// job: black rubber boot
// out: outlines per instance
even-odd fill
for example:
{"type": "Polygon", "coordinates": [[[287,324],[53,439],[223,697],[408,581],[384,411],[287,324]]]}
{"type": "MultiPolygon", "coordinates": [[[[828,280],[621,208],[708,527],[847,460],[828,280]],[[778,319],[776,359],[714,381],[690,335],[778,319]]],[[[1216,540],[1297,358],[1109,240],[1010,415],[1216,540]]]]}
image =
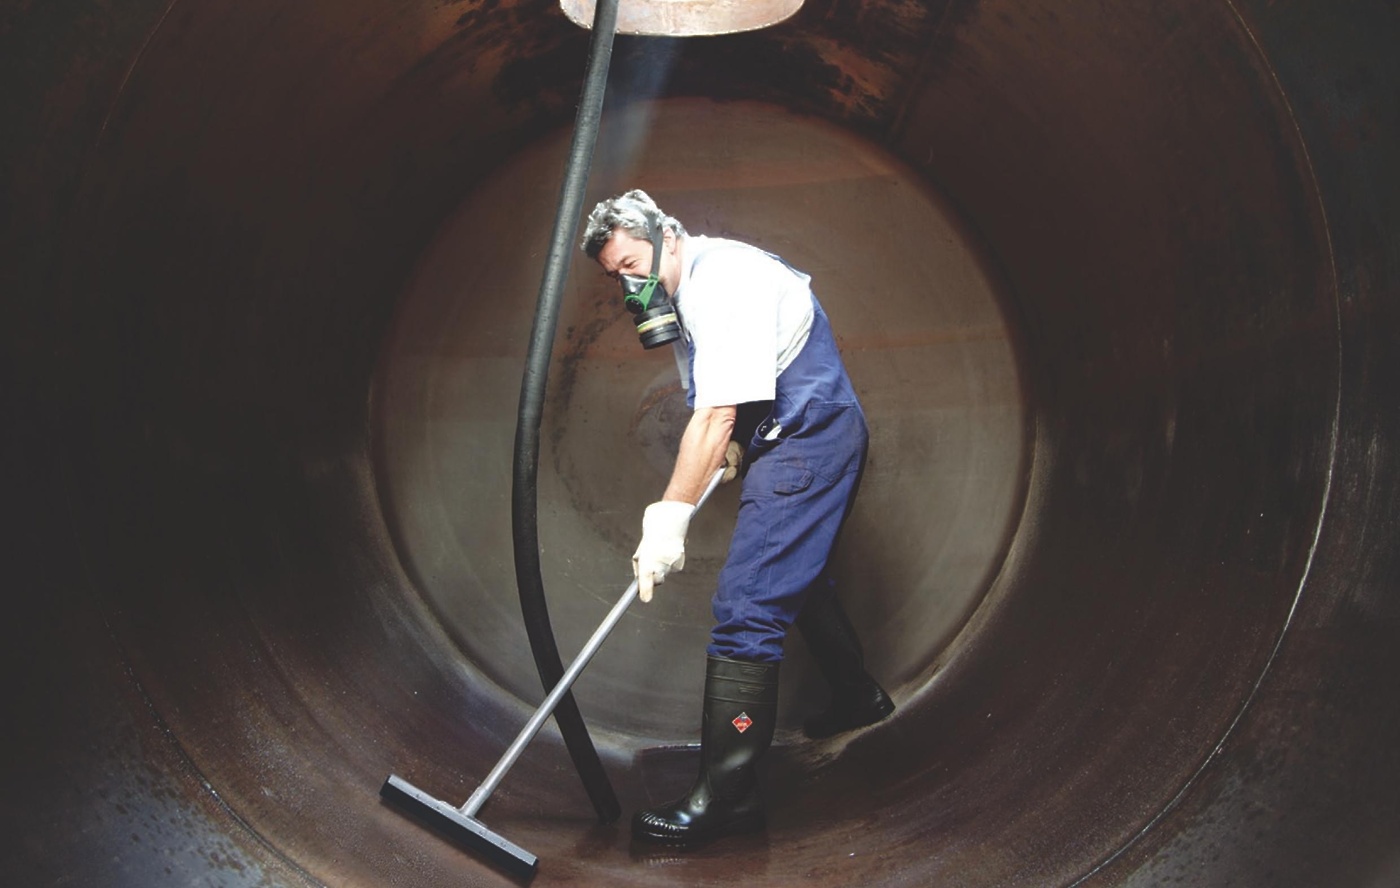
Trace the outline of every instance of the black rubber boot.
{"type": "Polygon", "coordinates": [[[824,594],[811,596],[798,617],[797,624],[820,670],[830,685],[832,698],[828,709],[808,719],[804,724],[804,733],[811,739],[821,739],[881,721],[894,711],[895,704],[864,667],[863,649],[853,627],[835,595],[824,589],[824,594]]]}
{"type": "Polygon", "coordinates": [[[690,791],[673,803],[635,813],[632,833],[638,840],[691,847],[725,835],[762,831],[767,824],[759,792],[755,762],[768,748],[773,738],[777,706],[779,664],[745,662],[712,656],[708,658],[702,722],[700,773],[690,791]]]}

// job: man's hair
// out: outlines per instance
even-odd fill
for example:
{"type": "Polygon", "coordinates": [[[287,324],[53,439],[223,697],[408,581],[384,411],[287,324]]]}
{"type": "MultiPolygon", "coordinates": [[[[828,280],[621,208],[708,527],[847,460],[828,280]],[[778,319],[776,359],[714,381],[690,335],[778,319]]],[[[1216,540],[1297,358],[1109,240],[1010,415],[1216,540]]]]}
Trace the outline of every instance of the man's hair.
{"type": "Polygon", "coordinates": [[[617,229],[633,237],[650,241],[652,220],[659,220],[663,228],[670,228],[679,236],[684,236],[686,232],[682,224],[674,218],[666,215],[646,193],[639,189],[633,189],[622,194],[599,202],[589,215],[579,247],[591,260],[596,258],[617,229]]]}

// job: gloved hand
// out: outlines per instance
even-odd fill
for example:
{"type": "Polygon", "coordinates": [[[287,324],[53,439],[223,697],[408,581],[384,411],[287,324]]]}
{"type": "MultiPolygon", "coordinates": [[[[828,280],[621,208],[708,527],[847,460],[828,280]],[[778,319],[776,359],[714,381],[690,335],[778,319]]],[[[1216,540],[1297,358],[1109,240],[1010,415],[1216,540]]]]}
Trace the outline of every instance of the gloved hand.
{"type": "Polygon", "coordinates": [[[684,542],[694,507],[688,503],[676,501],[659,501],[648,506],[644,513],[642,539],[633,557],[634,574],[638,581],[638,593],[644,603],[652,599],[653,586],[662,582],[671,570],[681,570],[684,565],[684,542]]]}
{"type": "Polygon", "coordinates": [[[724,470],[720,483],[728,483],[736,478],[742,465],[744,448],[737,440],[731,440],[728,444],[723,465],[724,470]]]}

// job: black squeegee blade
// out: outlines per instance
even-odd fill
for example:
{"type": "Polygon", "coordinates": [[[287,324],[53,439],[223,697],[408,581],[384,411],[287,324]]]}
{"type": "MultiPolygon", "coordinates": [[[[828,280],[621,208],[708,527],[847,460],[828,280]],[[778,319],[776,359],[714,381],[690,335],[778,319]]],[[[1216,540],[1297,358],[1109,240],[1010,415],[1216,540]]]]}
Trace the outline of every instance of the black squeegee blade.
{"type": "Polygon", "coordinates": [[[533,876],[538,864],[538,857],[492,831],[479,821],[394,775],[390,775],[380,790],[381,797],[395,803],[420,816],[452,837],[485,856],[493,863],[506,871],[523,876],[533,876]]]}

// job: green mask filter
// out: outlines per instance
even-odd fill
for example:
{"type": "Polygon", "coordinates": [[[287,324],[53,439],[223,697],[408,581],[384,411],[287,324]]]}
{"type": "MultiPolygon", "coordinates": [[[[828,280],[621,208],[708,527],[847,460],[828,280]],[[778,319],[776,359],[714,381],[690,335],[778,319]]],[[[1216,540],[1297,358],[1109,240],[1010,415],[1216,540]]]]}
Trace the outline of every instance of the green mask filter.
{"type": "Polygon", "coordinates": [[[634,316],[634,322],[643,348],[650,349],[676,341],[681,335],[679,320],[670,296],[659,280],[659,269],[664,240],[664,227],[659,219],[653,218],[650,222],[653,250],[653,258],[649,276],[645,279],[632,275],[620,275],[620,281],[624,296],[624,305],[634,316]]]}

